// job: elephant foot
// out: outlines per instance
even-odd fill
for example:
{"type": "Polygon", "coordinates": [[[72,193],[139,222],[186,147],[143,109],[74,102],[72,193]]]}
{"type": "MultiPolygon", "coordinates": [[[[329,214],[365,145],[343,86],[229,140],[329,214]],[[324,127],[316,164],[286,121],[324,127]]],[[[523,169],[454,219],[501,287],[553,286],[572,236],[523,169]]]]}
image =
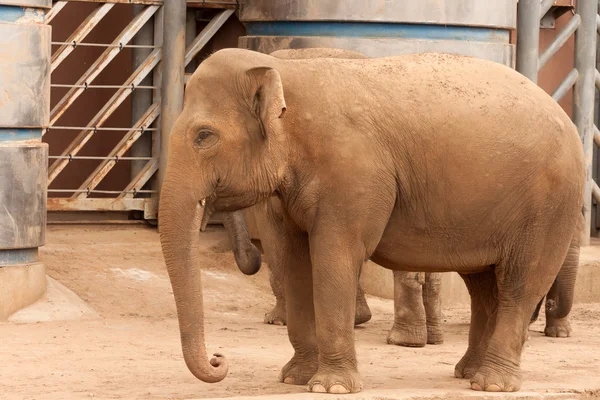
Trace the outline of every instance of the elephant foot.
{"type": "Polygon", "coordinates": [[[410,326],[400,325],[395,323],[389,333],[387,339],[387,343],[406,347],[424,347],[428,340],[427,330],[425,326],[410,326]]]}
{"type": "Polygon", "coordinates": [[[571,326],[567,318],[558,319],[554,319],[546,318],[546,326],[544,332],[546,336],[551,337],[563,338],[570,337],[572,332],[571,326]]]}
{"type": "Polygon", "coordinates": [[[428,344],[436,345],[443,344],[444,340],[444,335],[441,326],[427,326],[427,344],[428,344]]]}
{"type": "Polygon", "coordinates": [[[521,386],[521,375],[520,370],[516,370],[509,372],[507,368],[501,368],[503,372],[498,372],[497,368],[493,368],[483,365],[471,380],[471,388],[476,391],[499,392],[515,392],[519,390],[521,386]]]}
{"type": "Polygon", "coordinates": [[[270,312],[266,313],[264,319],[264,323],[269,324],[275,325],[279,325],[283,326],[286,325],[286,310],[285,305],[278,301],[275,306],[270,312]]]}
{"type": "Polygon", "coordinates": [[[318,354],[313,354],[315,355],[300,357],[302,356],[294,355],[290,361],[283,367],[279,376],[279,381],[287,384],[298,385],[304,385],[308,383],[310,379],[314,376],[318,369],[318,354]]]}
{"type": "Polygon", "coordinates": [[[474,377],[477,372],[480,368],[481,363],[479,357],[475,356],[471,351],[467,350],[467,352],[457,364],[456,363],[454,374],[456,378],[463,379],[470,379],[474,377]]]}
{"type": "Polygon", "coordinates": [[[338,394],[357,393],[362,390],[362,385],[359,373],[355,368],[350,370],[342,370],[322,372],[320,371],[316,373],[308,383],[308,391],[315,393],[325,393],[338,394]]]}
{"type": "Polygon", "coordinates": [[[367,322],[372,318],[372,314],[365,297],[363,292],[361,291],[357,297],[355,317],[355,325],[359,325],[363,324],[367,322]]]}

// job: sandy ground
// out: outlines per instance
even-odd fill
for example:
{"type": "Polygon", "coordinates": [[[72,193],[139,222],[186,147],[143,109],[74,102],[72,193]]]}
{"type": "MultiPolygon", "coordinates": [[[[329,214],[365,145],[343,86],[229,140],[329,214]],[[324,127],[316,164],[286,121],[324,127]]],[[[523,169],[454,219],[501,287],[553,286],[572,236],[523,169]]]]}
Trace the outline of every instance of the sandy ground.
{"type": "MultiPolygon", "coordinates": [[[[225,380],[216,384],[206,384],[197,380],[188,372],[182,358],[171,288],[165,269],[156,231],[150,228],[135,226],[49,226],[46,243],[41,252],[52,280],[48,297],[8,322],[0,323],[0,399],[183,399],[232,397],[326,399],[472,398],[495,397],[470,391],[468,382],[453,378],[453,368],[466,348],[469,310],[445,307],[446,341],[443,345],[414,349],[391,346],[384,342],[393,317],[392,301],[369,297],[374,319],[356,330],[356,343],[364,390],[361,394],[349,396],[317,396],[307,393],[304,387],[277,383],[278,372],[292,354],[285,327],[263,325],[263,315],[273,304],[265,268],[254,277],[246,277],[237,271],[223,231],[214,227],[203,235],[201,258],[205,266],[203,274],[207,315],[206,331],[209,354],[218,350],[228,357],[231,371],[225,380]],[[55,319],[47,322],[34,322],[38,319],[55,319]]],[[[534,325],[523,357],[524,381],[521,393],[504,397],[518,398],[600,398],[600,305],[579,305],[573,312],[574,337],[566,339],[544,338],[542,321],[534,325]]]]}

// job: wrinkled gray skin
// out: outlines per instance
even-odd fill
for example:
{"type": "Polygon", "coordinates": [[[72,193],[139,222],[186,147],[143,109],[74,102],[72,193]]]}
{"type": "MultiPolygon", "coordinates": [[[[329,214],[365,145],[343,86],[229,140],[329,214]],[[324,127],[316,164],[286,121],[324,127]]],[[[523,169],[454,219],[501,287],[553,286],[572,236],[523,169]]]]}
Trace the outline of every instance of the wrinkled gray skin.
{"type": "MultiPolygon", "coordinates": [[[[386,339],[389,344],[411,347],[421,347],[427,344],[443,344],[442,318],[440,293],[441,287],[441,273],[418,273],[402,271],[394,271],[394,323],[386,339]]],[[[251,275],[259,271],[261,263],[261,253],[252,243],[251,239],[260,240],[261,246],[267,259],[271,287],[276,300],[274,308],[265,315],[264,322],[269,324],[286,325],[286,306],[284,290],[283,267],[278,256],[281,251],[276,231],[273,227],[266,226],[271,221],[257,209],[253,207],[244,211],[254,214],[254,220],[260,221],[260,232],[254,238],[249,232],[246,220],[242,211],[223,214],[223,221],[231,242],[237,265],[244,274],[251,275]]],[[[300,59],[325,57],[355,59],[368,58],[359,52],[336,49],[311,48],[305,49],[277,50],[270,55],[284,59],[300,59]]],[[[372,315],[359,282],[356,300],[355,325],[360,325],[370,320],[372,315]]],[[[282,220],[281,205],[276,197],[266,200],[271,203],[270,208],[276,214],[275,219],[282,220]]]]}
{"type": "MultiPolygon", "coordinates": [[[[295,354],[280,372],[281,383],[307,385],[311,392],[348,393],[362,390],[354,341],[355,310],[359,273],[365,258],[393,271],[458,272],[466,283],[471,299],[471,320],[467,352],[455,367],[455,376],[469,379],[474,391],[519,391],[522,382],[521,359],[530,319],[541,299],[549,292],[556,278],[576,273],[579,249],[585,181],[585,166],[580,137],[570,118],[548,94],[511,68],[478,58],[436,53],[424,53],[372,59],[338,59],[328,58],[289,60],[241,49],[223,49],[211,55],[196,70],[187,84],[183,109],[169,135],[167,167],[159,201],[160,240],[176,304],[184,359],[190,371],[204,382],[218,382],[226,377],[228,365],[220,354],[208,362],[205,343],[201,267],[198,262],[200,234],[214,212],[231,212],[257,205],[268,218],[274,217],[265,201],[274,195],[282,201],[282,221],[271,221],[278,230],[283,256],[288,335],[295,354]]],[[[561,306],[573,291],[569,286],[559,293],[561,306]]]]}

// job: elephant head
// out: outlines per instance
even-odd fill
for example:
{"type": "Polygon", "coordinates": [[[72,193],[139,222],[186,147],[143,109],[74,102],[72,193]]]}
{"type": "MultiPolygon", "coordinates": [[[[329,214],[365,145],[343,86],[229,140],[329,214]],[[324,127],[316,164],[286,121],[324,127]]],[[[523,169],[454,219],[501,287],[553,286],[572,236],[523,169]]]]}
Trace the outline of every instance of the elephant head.
{"type": "Polygon", "coordinates": [[[204,334],[204,317],[201,272],[198,260],[199,231],[204,229],[213,212],[236,211],[253,205],[272,195],[281,181],[286,167],[287,154],[282,120],[287,110],[281,77],[276,67],[276,59],[267,55],[239,49],[227,49],[216,52],[201,64],[187,84],[183,110],[170,132],[167,166],[159,204],[159,228],[161,245],[173,291],[177,308],[182,348],[186,365],[195,376],[205,382],[218,382],[227,375],[227,361],[219,354],[208,363],[204,334]]]}

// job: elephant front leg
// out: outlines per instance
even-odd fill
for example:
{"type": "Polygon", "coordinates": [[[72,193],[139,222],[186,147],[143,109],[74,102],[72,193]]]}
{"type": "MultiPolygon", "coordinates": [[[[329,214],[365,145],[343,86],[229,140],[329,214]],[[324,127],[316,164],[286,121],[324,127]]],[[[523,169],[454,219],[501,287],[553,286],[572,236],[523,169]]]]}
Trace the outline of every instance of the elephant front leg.
{"type": "Polygon", "coordinates": [[[326,235],[316,234],[310,238],[311,259],[313,267],[314,291],[314,305],[316,320],[316,328],[319,356],[318,371],[308,383],[309,391],[321,393],[355,393],[361,391],[362,385],[358,371],[354,340],[354,324],[359,271],[365,257],[364,244],[351,244],[329,231],[326,235]]]}
{"type": "Polygon", "coordinates": [[[392,328],[389,333],[387,340],[388,343],[407,347],[423,347],[427,342],[428,336],[427,336],[426,313],[423,301],[423,286],[424,280],[423,273],[408,272],[402,271],[394,271],[394,323],[392,328]]]}
{"type": "Polygon", "coordinates": [[[308,242],[305,234],[298,232],[287,232],[279,238],[284,252],[282,252],[280,262],[283,269],[283,280],[286,297],[286,308],[288,337],[294,349],[294,355],[288,363],[282,368],[279,379],[283,383],[299,385],[306,385],[317,371],[318,365],[318,349],[317,345],[315,317],[313,302],[313,279],[308,242]]]}

